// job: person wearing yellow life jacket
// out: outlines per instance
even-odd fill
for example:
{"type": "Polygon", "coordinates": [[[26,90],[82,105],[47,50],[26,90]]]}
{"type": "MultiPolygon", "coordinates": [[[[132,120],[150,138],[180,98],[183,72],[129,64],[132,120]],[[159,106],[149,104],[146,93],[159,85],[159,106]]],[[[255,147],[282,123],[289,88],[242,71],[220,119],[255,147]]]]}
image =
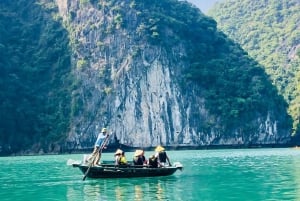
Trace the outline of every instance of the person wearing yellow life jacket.
{"type": "Polygon", "coordinates": [[[125,156],[125,152],[120,149],[117,149],[117,150],[115,154],[115,165],[128,165],[127,160],[125,156]]]}
{"type": "Polygon", "coordinates": [[[125,156],[125,152],[123,150],[121,156],[120,161],[120,165],[128,165],[128,164],[127,160],[125,156]]]}

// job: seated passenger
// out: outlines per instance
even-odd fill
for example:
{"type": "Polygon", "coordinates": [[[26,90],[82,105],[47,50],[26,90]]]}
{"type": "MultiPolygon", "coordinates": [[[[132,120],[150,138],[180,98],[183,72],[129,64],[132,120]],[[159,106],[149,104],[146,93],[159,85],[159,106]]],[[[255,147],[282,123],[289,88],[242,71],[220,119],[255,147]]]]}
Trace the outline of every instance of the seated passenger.
{"type": "Polygon", "coordinates": [[[117,152],[116,150],[114,157],[115,155],[115,165],[120,165],[120,161],[122,156],[123,151],[121,149],[117,149],[117,152]]]}
{"type": "Polygon", "coordinates": [[[133,162],[134,165],[146,165],[147,163],[147,162],[144,155],[144,151],[142,150],[136,150],[134,155],[133,162]]]}
{"type": "Polygon", "coordinates": [[[160,146],[157,146],[155,150],[156,153],[155,156],[158,160],[158,165],[159,167],[163,167],[167,165],[170,166],[172,166],[168,156],[167,155],[166,151],[165,151],[164,147],[160,146]]]}
{"type": "Polygon", "coordinates": [[[125,152],[123,150],[119,161],[119,165],[128,165],[128,164],[127,160],[125,156],[125,152]]]}
{"type": "Polygon", "coordinates": [[[154,156],[156,155],[151,155],[148,161],[148,165],[152,168],[157,168],[158,166],[158,158],[154,156]]]}

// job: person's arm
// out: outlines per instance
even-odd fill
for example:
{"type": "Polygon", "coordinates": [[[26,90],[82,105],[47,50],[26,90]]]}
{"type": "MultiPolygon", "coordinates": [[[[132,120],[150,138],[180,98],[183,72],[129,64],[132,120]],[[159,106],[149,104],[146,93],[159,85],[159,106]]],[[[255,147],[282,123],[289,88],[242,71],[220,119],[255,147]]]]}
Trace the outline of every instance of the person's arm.
{"type": "Polygon", "coordinates": [[[161,167],[162,166],[160,160],[159,153],[157,151],[155,154],[155,158],[157,159],[157,163],[158,167],[161,167]]]}
{"type": "Polygon", "coordinates": [[[120,163],[120,158],[121,157],[117,156],[115,158],[115,165],[119,165],[120,163]]]}
{"type": "Polygon", "coordinates": [[[107,140],[109,136],[108,134],[104,136],[101,136],[101,141],[99,146],[103,148],[101,149],[106,149],[107,148],[106,143],[107,145],[107,140]]]}
{"type": "Polygon", "coordinates": [[[143,165],[147,165],[148,162],[145,156],[143,156],[142,160],[143,158],[143,165]]]}
{"type": "Polygon", "coordinates": [[[166,154],[166,158],[168,162],[169,166],[173,166],[172,165],[168,156],[166,154]]]}

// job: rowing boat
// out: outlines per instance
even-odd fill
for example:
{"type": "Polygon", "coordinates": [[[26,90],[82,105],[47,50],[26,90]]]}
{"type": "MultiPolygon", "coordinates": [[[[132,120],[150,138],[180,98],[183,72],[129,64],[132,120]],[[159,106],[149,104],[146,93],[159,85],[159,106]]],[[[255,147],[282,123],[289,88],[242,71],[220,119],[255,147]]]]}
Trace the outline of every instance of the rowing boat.
{"type": "Polygon", "coordinates": [[[72,165],[75,168],[79,168],[84,175],[85,175],[88,169],[90,170],[88,172],[86,176],[89,178],[122,178],[143,177],[169,176],[173,174],[178,170],[182,170],[183,168],[182,164],[178,162],[175,162],[173,166],[170,166],[155,168],[148,166],[126,165],[103,164],[93,166],[89,169],[89,165],[87,164],[74,162],[72,165]]]}

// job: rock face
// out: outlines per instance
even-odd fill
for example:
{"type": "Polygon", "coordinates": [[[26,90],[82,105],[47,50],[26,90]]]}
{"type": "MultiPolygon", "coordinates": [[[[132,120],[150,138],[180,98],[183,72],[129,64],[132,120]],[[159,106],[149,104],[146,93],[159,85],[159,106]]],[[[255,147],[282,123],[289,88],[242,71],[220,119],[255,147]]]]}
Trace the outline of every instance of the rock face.
{"type": "MultiPolygon", "coordinates": [[[[155,38],[155,30],[150,37],[146,33],[149,28],[144,22],[148,21],[151,25],[151,19],[145,19],[146,14],[136,9],[135,4],[139,4],[143,1],[124,0],[104,1],[55,0],[66,27],[70,33],[70,39],[73,50],[73,61],[74,70],[78,80],[77,89],[73,93],[73,101],[72,105],[74,117],[68,139],[68,148],[84,148],[93,146],[97,134],[103,127],[107,127],[114,134],[110,141],[136,147],[147,147],[159,145],[207,145],[250,144],[283,144],[289,142],[290,136],[288,127],[278,127],[279,123],[282,119],[278,116],[278,112],[270,111],[264,116],[259,115],[250,123],[257,129],[249,131],[246,135],[243,125],[223,133],[224,126],[217,116],[209,112],[206,108],[206,100],[201,94],[201,88],[194,83],[187,83],[183,85],[182,72],[190,65],[187,60],[188,52],[185,40],[179,40],[169,48],[151,42],[151,37],[155,38]]],[[[166,28],[164,32],[172,38],[176,36],[176,29],[166,28]]]]}

